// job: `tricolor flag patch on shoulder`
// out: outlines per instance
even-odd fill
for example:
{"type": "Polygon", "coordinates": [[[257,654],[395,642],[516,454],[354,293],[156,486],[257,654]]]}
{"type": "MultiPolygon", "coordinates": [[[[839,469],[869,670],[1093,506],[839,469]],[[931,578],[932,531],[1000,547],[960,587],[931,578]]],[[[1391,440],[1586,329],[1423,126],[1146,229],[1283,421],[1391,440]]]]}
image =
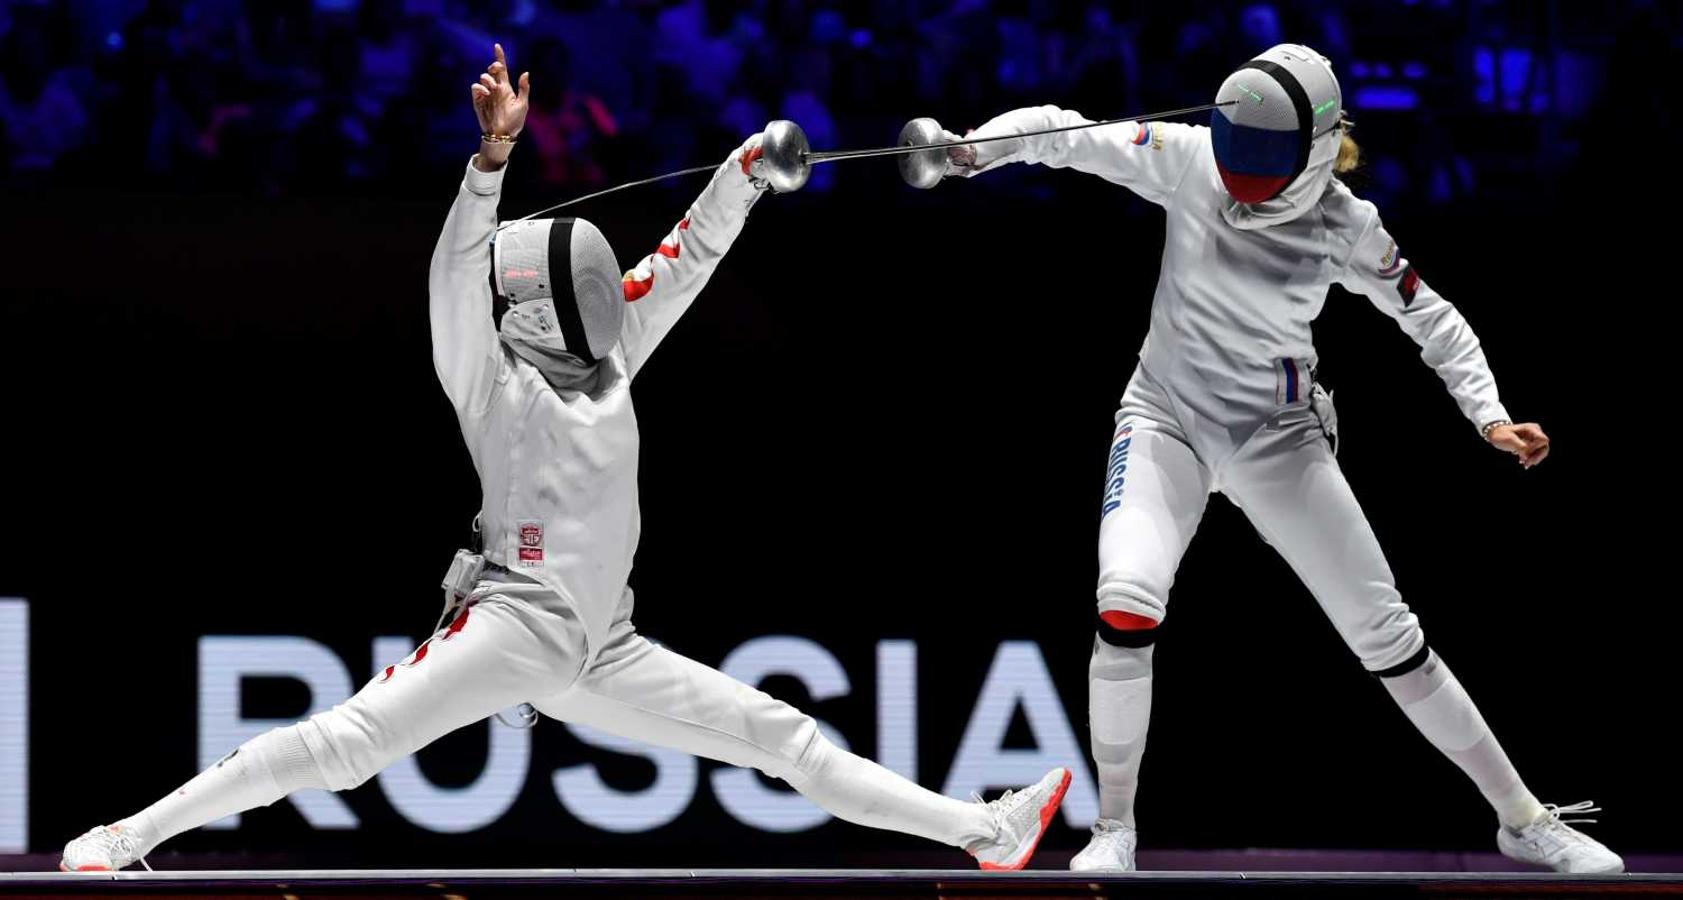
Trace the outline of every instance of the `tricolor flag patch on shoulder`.
{"type": "Polygon", "coordinates": [[[1394,273],[1402,262],[1396,243],[1391,241],[1384,255],[1379,260],[1380,267],[1379,274],[1383,276],[1388,276],[1394,273]]]}

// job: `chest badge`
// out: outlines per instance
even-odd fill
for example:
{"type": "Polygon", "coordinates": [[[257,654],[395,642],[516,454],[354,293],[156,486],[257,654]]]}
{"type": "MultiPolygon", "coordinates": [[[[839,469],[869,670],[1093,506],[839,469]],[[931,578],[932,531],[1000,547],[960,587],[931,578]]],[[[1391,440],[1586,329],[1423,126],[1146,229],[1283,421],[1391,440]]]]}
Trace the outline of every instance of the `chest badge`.
{"type": "Polygon", "coordinates": [[[519,544],[517,556],[517,565],[524,567],[541,567],[544,563],[544,527],[542,522],[519,522],[519,544]]]}

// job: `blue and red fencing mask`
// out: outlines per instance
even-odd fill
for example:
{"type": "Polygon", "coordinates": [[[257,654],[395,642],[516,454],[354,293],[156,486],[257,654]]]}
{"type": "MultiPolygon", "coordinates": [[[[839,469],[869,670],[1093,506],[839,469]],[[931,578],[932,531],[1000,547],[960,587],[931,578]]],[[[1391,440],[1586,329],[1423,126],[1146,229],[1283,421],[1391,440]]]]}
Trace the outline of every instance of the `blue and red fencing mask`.
{"type": "Polygon", "coordinates": [[[1312,49],[1298,44],[1279,44],[1246,63],[1224,81],[1217,94],[1217,103],[1235,102],[1215,109],[1211,119],[1211,142],[1219,175],[1229,195],[1240,204],[1262,204],[1279,196],[1308,169],[1329,164],[1335,156],[1342,111],[1341,90],[1328,60],[1312,49]]]}

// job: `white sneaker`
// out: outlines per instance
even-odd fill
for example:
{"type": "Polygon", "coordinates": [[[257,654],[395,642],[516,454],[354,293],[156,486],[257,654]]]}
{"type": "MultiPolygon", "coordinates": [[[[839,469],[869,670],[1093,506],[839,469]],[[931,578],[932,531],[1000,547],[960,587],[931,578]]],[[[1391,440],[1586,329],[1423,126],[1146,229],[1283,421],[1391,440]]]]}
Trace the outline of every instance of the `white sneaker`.
{"type": "Polygon", "coordinates": [[[137,861],[150,870],[136,847],[133,834],[116,825],[95,827],[85,834],[72,840],[65,846],[59,868],[67,872],[112,871],[123,869],[137,861]]]}
{"type": "Polygon", "coordinates": [[[1594,823],[1596,819],[1563,819],[1561,813],[1591,813],[1601,811],[1588,801],[1563,807],[1545,803],[1546,813],[1530,824],[1517,830],[1502,827],[1497,834],[1497,844],[1503,854],[1513,860],[1548,867],[1560,873],[1580,873],[1609,874],[1623,872],[1623,860],[1604,845],[1574,828],[1569,823],[1594,823]]]}
{"type": "Polygon", "coordinates": [[[1069,866],[1071,871],[1082,872],[1130,872],[1136,870],[1135,855],[1138,838],[1136,829],[1114,819],[1099,819],[1092,828],[1093,835],[1086,847],[1072,858],[1069,866]]]}
{"type": "Polygon", "coordinates": [[[984,805],[997,827],[997,836],[990,841],[984,841],[966,848],[984,870],[1019,870],[1025,866],[1036,849],[1071,782],[1072,774],[1068,769],[1060,767],[1053,770],[1034,785],[1019,791],[1007,791],[1000,797],[984,805]]]}

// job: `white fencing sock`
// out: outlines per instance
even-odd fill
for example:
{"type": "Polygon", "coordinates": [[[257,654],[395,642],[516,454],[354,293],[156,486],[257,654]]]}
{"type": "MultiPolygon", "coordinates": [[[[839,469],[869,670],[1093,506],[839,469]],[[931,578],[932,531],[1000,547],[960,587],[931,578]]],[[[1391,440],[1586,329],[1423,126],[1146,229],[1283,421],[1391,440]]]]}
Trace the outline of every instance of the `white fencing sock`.
{"type": "Polygon", "coordinates": [[[133,816],[113,824],[132,835],[141,856],[172,836],[227,816],[256,807],[269,805],[294,791],[305,788],[324,788],[328,786],[298,730],[308,726],[308,722],[271,730],[253,738],[167,796],[133,816]]]}
{"type": "Polygon", "coordinates": [[[1407,673],[1379,679],[1420,733],[1472,779],[1505,826],[1516,829],[1529,824],[1544,813],[1544,808],[1524,784],[1464,688],[1434,651],[1429,653],[1425,662],[1407,673]]]}
{"type": "Polygon", "coordinates": [[[929,790],[876,763],[839,748],[818,733],[803,754],[795,777],[788,780],[797,790],[821,808],[840,819],[874,828],[893,830],[962,848],[996,837],[997,827],[982,804],[957,800],[929,790]]]}
{"type": "Polygon", "coordinates": [[[1135,647],[1116,646],[1097,638],[1089,669],[1089,716],[1092,752],[1097,770],[1101,818],[1117,820],[1135,828],[1134,804],[1138,786],[1138,772],[1145,745],[1151,710],[1153,646],[1135,647]]]}

